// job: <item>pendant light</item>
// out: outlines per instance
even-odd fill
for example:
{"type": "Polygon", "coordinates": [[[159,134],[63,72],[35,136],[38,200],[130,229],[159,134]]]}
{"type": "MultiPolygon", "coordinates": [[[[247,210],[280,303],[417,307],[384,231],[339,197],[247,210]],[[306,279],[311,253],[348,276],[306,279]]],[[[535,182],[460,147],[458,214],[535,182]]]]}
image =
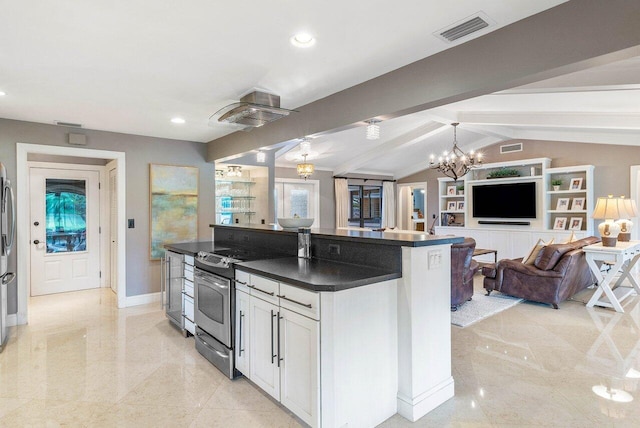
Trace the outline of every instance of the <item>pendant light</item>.
{"type": "Polygon", "coordinates": [[[309,139],[305,137],[300,144],[300,153],[303,159],[302,163],[297,164],[297,172],[300,177],[306,179],[311,176],[314,172],[314,165],[307,162],[307,157],[310,151],[310,143],[309,139]]]}

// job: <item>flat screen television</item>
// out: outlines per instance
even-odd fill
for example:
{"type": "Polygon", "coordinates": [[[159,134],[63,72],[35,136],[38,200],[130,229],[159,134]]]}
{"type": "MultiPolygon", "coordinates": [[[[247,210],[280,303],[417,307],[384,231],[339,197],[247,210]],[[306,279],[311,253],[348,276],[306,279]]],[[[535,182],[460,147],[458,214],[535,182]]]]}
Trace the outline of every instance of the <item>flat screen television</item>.
{"type": "Polygon", "coordinates": [[[477,185],[473,186],[472,193],[472,211],[473,217],[482,218],[488,218],[509,219],[516,218],[520,219],[527,218],[536,219],[536,182],[524,182],[522,183],[511,183],[499,184],[477,185]]]}

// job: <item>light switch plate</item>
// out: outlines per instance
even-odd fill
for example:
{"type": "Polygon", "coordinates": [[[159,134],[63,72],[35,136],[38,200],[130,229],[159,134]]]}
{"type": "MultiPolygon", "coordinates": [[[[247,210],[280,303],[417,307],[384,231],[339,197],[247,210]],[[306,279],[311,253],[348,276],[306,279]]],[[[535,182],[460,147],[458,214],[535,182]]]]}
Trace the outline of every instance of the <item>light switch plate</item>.
{"type": "Polygon", "coordinates": [[[442,251],[440,250],[430,250],[432,251],[428,251],[428,269],[430,270],[439,269],[442,265],[442,251]]]}

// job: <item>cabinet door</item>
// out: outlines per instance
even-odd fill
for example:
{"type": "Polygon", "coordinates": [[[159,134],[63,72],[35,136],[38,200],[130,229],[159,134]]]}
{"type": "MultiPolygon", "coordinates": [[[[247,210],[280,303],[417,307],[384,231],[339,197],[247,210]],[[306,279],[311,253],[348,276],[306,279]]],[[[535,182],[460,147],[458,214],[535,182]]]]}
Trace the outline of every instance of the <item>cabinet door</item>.
{"type": "Polygon", "coordinates": [[[250,367],[249,363],[250,359],[249,355],[251,326],[250,321],[250,296],[244,292],[236,290],[235,337],[235,356],[236,368],[250,379],[250,367]]]}
{"type": "Polygon", "coordinates": [[[281,403],[313,428],[319,426],[319,401],[318,392],[320,371],[319,370],[319,322],[285,309],[280,308],[280,356],[281,384],[280,399],[281,403]]]}
{"type": "Polygon", "coordinates": [[[251,333],[249,337],[250,343],[249,349],[250,379],[257,385],[277,400],[280,400],[280,385],[277,349],[277,319],[278,307],[261,299],[251,296],[250,299],[250,317],[251,333]]]}

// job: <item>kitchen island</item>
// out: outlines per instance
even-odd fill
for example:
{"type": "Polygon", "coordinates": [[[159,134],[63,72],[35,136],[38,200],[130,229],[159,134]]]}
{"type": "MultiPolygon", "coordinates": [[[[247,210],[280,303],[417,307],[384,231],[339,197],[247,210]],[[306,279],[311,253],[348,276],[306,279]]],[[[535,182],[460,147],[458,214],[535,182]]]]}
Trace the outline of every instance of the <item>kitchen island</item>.
{"type": "Polygon", "coordinates": [[[243,323],[245,337],[236,336],[236,364],[257,385],[280,401],[312,426],[332,427],[349,426],[374,426],[396,413],[414,421],[453,396],[454,386],[451,369],[450,304],[450,245],[463,239],[458,237],[337,230],[312,230],[311,237],[313,259],[297,259],[297,233],[268,226],[215,225],[215,247],[242,246],[265,249],[284,256],[236,264],[237,324],[243,323]],[[290,352],[292,340],[298,343],[296,352],[290,352]]]}

